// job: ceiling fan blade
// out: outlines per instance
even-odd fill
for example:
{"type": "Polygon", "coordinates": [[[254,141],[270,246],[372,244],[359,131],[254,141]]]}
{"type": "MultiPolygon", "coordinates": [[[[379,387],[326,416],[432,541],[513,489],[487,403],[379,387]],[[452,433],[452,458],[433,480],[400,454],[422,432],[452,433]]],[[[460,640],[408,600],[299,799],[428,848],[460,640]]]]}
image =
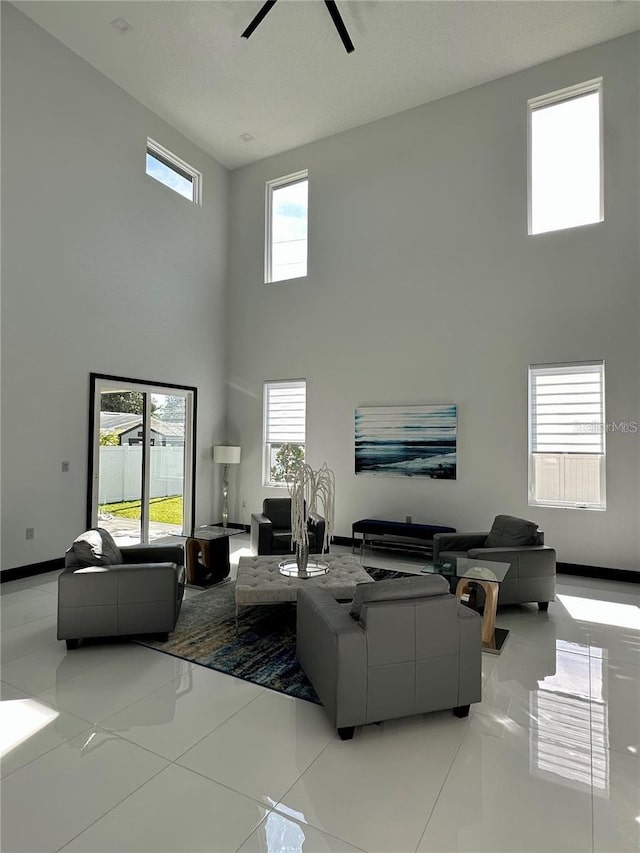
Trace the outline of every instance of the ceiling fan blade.
{"type": "Polygon", "coordinates": [[[344,46],[347,53],[352,53],[355,49],[339,11],[334,0],[324,0],[326,6],[343,43],[344,46]]]}
{"type": "Polygon", "coordinates": [[[251,22],[241,35],[241,37],[248,39],[262,21],[278,0],[267,0],[251,22]]]}

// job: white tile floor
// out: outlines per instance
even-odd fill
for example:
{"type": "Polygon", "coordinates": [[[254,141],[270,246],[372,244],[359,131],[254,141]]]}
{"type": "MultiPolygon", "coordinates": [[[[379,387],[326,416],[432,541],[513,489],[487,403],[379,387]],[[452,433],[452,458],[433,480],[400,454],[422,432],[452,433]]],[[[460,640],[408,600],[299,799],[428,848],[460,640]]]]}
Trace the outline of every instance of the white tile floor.
{"type": "MultiPolygon", "coordinates": [[[[0,744],[2,748],[2,851],[57,851],[258,852],[319,851],[468,851],[616,853],[640,850],[640,586],[559,575],[557,600],[544,615],[529,605],[499,610],[498,624],[512,631],[502,656],[483,655],[484,697],[465,721],[444,712],[360,728],[351,742],[339,742],[321,708],[138,646],[116,642],[84,646],[70,653],[55,638],[56,574],[2,584],[0,744]]],[[[234,561],[247,545],[245,537],[234,537],[234,561]]]]}

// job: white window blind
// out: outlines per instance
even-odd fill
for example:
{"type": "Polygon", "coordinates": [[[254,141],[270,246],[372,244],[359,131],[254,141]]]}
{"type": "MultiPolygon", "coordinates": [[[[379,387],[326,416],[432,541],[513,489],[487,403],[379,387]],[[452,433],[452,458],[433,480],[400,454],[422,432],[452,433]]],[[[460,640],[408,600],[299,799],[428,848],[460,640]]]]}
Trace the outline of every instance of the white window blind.
{"type": "Polygon", "coordinates": [[[265,441],[269,444],[282,444],[286,443],[305,444],[306,398],[306,382],[300,380],[294,382],[274,382],[266,383],[265,390],[266,403],[265,434],[265,441]]]}
{"type": "Polygon", "coordinates": [[[602,362],[592,364],[574,365],[531,366],[531,452],[556,453],[593,453],[600,454],[604,452],[604,367],[602,362]]]}
{"type": "Polygon", "coordinates": [[[304,459],[306,431],[306,380],[266,382],[264,386],[264,433],[263,456],[263,485],[286,487],[287,471],[292,463],[304,459]]]}
{"type": "Polygon", "coordinates": [[[604,395],[604,362],[599,361],[575,364],[531,365],[529,375],[529,503],[534,505],[567,506],[604,509],[605,410],[604,395]]]}

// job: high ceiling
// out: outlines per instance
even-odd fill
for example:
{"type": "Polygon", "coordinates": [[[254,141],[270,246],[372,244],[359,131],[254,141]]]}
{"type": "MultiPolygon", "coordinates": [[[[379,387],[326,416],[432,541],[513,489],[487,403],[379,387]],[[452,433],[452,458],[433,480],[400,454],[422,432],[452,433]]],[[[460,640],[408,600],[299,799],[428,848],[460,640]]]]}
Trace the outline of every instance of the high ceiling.
{"type": "Polygon", "coordinates": [[[248,41],[239,37],[262,5],[262,0],[159,0],[15,0],[17,8],[230,169],[512,73],[553,58],[640,29],[639,0],[341,0],[337,3],[355,46],[355,53],[347,55],[324,4],[318,0],[280,0],[248,41]],[[110,24],[121,17],[133,28],[122,34],[110,24]],[[249,133],[254,139],[246,143],[240,135],[249,133]]]}

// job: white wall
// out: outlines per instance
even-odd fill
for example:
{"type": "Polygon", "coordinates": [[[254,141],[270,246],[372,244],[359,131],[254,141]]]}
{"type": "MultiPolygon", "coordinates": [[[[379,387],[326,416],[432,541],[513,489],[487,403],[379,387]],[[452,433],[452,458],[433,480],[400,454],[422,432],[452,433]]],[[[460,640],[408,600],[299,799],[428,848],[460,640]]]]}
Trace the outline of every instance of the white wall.
{"type": "Polygon", "coordinates": [[[635,34],[542,65],[495,82],[338,135],[238,170],[231,175],[229,440],[244,447],[232,518],[246,522],[270,490],[261,487],[262,381],[305,377],[308,382],[308,458],[315,467],[326,461],[336,474],[336,534],[350,536],[352,520],[369,516],[451,524],[459,529],[485,529],[499,511],[537,520],[563,561],[640,570],[640,435],[611,434],[608,439],[606,512],[530,508],[527,504],[527,366],[532,363],[605,358],[609,420],[640,420],[639,271],[639,36],[635,34]],[[604,81],[606,218],[603,224],[535,237],[526,236],[526,99],[603,75],[604,81]],[[354,476],[354,410],[355,406],[447,401],[459,404],[458,481],[354,476]],[[310,227],[309,275],[306,279],[263,285],[264,182],[305,168],[309,169],[310,227]]]}
{"type": "Polygon", "coordinates": [[[6,2],[2,6],[2,570],[59,557],[85,525],[89,391],[90,371],[198,387],[197,523],[211,521],[219,511],[210,447],[225,438],[224,281],[226,268],[228,175],[224,168],[6,2]],[[203,206],[196,207],[145,175],[145,144],[149,135],[204,173],[203,206]],[[35,540],[25,541],[25,528],[35,527],[35,540]],[[61,460],[70,460],[70,473],[61,473],[61,460]]]}

